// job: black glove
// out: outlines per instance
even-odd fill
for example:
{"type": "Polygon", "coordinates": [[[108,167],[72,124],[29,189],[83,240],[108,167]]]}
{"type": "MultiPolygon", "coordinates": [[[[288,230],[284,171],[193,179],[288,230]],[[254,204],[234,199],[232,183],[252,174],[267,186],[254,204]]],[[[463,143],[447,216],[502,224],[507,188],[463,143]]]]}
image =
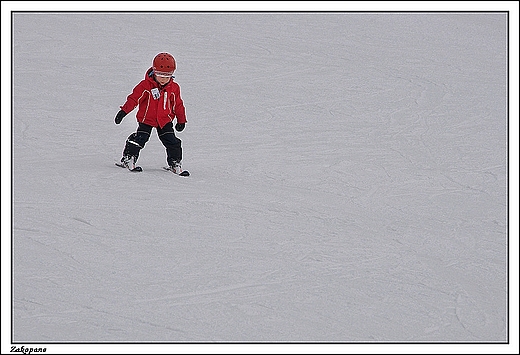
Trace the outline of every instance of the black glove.
{"type": "Polygon", "coordinates": [[[175,125],[175,129],[179,132],[183,131],[185,127],[185,123],[178,123],[175,125]]]}
{"type": "Polygon", "coordinates": [[[116,124],[120,124],[123,119],[127,114],[127,113],[122,110],[120,110],[115,117],[115,122],[116,124]]]}

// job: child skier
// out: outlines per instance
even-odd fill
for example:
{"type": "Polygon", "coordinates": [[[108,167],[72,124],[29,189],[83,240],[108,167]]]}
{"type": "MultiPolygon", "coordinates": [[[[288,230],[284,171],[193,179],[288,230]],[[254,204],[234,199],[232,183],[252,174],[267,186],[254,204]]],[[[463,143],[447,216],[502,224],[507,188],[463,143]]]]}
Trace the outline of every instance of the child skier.
{"type": "Polygon", "coordinates": [[[120,110],[115,117],[115,123],[120,124],[124,117],[137,106],[139,106],[136,116],[139,128],[127,138],[123,152],[123,156],[119,165],[134,171],[141,171],[141,168],[135,165],[140,153],[149,139],[152,130],[155,126],[159,138],[166,150],[168,169],[177,174],[184,175],[189,175],[188,171],[183,172],[181,167],[182,153],[181,140],[174,134],[173,121],[176,117],[177,122],[174,128],[179,132],[184,131],[186,120],[185,108],[180,95],[180,86],[173,79],[173,74],[176,68],[175,58],[170,53],[159,53],[154,57],[152,67],[147,70],[144,79],[135,86],[132,92],[128,97],[124,105],[120,106],[120,110]]]}

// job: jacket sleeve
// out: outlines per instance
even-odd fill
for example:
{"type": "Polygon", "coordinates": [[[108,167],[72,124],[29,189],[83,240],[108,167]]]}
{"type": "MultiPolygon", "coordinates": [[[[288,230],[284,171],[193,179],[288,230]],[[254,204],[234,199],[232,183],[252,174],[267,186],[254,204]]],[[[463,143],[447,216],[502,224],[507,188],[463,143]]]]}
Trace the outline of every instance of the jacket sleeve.
{"type": "Polygon", "coordinates": [[[145,91],[144,82],[144,80],[135,86],[131,94],[129,95],[128,96],[126,101],[124,105],[120,106],[121,109],[127,114],[131,112],[139,103],[140,98],[142,97],[145,91]]]}
{"type": "Polygon", "coordinates": [[[177,123],[185,123],[187,122],[186,118],[185,107],[182,99],[180,93],[180,88],[179,86],[177,91],[176,89],[175,97],[175,101],[173,109],[175,115],[177,119],[177,123]]]}

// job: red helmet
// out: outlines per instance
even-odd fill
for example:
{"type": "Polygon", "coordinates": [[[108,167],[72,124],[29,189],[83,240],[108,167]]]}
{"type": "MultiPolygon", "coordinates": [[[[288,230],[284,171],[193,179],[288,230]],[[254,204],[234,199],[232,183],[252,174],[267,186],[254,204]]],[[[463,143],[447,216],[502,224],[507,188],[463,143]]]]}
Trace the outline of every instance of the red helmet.
{"type": "Polygon", "coordinates": [[[174,58],[171,54],[167,53],[160,53],[155,56],[153,63],[153,69],[156,75],[163,76],[171,76],[176,68],[176,63],[174,58]]]}

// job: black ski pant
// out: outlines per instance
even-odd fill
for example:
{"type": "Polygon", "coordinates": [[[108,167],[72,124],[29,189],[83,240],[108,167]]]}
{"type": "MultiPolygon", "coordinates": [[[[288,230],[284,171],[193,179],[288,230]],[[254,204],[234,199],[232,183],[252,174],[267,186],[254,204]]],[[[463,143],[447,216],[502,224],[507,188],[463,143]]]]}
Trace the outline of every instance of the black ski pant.
{"type": "MultiPolygon", "coordinates": [[[[171,121],[162,128],[157,127],[157,133],[160,140],[166,149],[167,159],[168,165],[172,165],[174,161],[182,161],[182,153],[181,140],[175,136],[174,129],[171,121]]],[[[123,153],[124,156],[133,156],[137,159],[139,156],[140,150],[144,148],[150,137],[153,127],[140,122],[136,132],[132,133],[127,139],[123,153]]]]}

